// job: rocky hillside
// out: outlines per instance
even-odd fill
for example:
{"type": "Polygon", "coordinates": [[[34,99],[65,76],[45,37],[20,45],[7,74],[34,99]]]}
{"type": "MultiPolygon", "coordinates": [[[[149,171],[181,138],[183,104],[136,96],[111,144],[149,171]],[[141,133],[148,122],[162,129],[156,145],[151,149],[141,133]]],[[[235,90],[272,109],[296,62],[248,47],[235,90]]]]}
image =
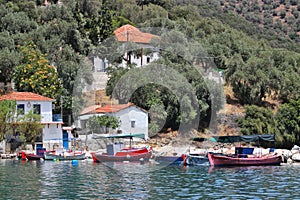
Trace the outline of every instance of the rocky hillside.
{"type": "Polygon", "coordinates": [[[295,41],[299,42],[300,28],[300,20],[299,15],[300,7],[299,0],[220,0],[220,4],[225,12],[233,12],[247,20],[262,27],[266,29],[272,29],[275,33],[284,35],[295,41]]]}

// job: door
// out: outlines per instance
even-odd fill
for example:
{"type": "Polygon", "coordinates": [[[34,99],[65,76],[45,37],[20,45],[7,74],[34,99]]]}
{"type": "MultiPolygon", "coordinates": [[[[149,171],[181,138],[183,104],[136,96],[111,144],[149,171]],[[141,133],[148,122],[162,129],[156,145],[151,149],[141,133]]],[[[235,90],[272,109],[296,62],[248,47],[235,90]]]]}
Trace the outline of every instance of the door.
{"type": "Polygon", "coordinates": [[[35,146],[36,150],[36,155],[40,155],[43,150],[43,144],[36,144],[36,148],[35,146]]]}
{"type": "Polygon", "coordinates": [[[65,129],[63,132],[63,146],[66,150],[70,149],[67,147],[69,146],[68,143],[68,133],[65,129]]]}

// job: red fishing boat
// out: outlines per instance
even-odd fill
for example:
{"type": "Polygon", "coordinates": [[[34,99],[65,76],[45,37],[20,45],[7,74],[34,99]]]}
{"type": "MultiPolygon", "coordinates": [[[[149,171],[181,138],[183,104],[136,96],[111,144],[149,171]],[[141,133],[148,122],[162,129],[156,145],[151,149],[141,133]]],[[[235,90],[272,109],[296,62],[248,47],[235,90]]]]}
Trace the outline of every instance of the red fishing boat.
{"type": "Polygon", "coordinates": [[[279,155],[271,155],[259,156],[243,154],[233,155],[220,155],[216,154],[208,153],[208,157],[210,165],[213,166],[240,166],[269,165],[279,165],[282,161],[282,157],[279,155]]]}
{"type": "Polygon", "coordinates": [[[37,160],[44,159],[44,154],[46,150],[47,149],[41,148],[39,149],[37,149],[37,154],[31,153],[27,153],[24,151],[19,152],[18,154],[18,158],[21,160],[37,160]]]}
{"type": "Polygon", "coordinates": [[[30,153],[31,154],[26,154],[27,161],[28,160],[39,160],[44,159],[44,155],[46,151],[46,148],[37,148],[36,150],[36,154],[30,153]]]}
{"type": "Polygon", "coordinates": [[[29,160],[39,160],[44,159],[44,155],[30,154],[26,154],[26,158],[29,160]]]}
{"type": "Polygon", "coordinates": [[[91,153],[94,162],[119,162],[128,161],[132,162],[141,161],[149,161],[152,155],[152,148],[150,147],[145,147],[137,148],[131,147],[132,138],[135,137],[143,138],[145,134],[119,134],[115,135],[109,135],[101,136],[101,138],[109,138],[113,139],[118,138],[129,138],[130,140],[130,147],[125,147],[124,143],[122,142],[115,142],[112,144],[108,144],[107,147],[107,151],[106,153],[100,152],[95,152],[91,153]]]}
{"type": "MultiPolygon", "coordinates": [[[[282,159],[281,155],[276,155],[271,149],[275,149],[270,148],[270,152],[265,155],[257,155],[253,154],[255,148],[251,147],[235,147],[235,153],[227,155],[223,154],[208,153],[209,162],[211,166],[243,166],[276,165],[280,165],[282,159]]],[[[218,136],[214,138],[216,142],[226,143],[245,142],[249,143],[250,142],[258,142],[258,146],[260,146],[260,141],[275,142],[275,134],[261,134],[259,135],[254,135],[232,136],[218,136]]]]}

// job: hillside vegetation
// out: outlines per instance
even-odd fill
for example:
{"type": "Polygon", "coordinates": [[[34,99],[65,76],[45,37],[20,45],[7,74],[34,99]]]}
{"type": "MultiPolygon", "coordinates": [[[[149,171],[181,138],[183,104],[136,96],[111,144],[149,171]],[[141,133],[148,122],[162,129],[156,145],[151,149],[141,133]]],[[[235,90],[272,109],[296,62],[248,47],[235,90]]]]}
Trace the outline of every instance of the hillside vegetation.
{"type": "MultiPolygon", "coordinates": [[[[149,84],[136,91],[129,100],[141,107],[152,112],[154,119],[150,120],[151,133],[169,129],[178,130],[182,122],[189,124],[185,128],[193,128],[204,132],[209,126],[211,117],[216,115],[222,108],[222,91],[216,88],[220,87],[212,81],[205,86],[201,76],[195,72],[191,63],[184,59],[192,54],[199,58],[192,63],[205,67],[204,71],[209,69],[212,62],[223,74],[226,86],[232,88],[233,96],[225,100],[233,105],[245,106],[245,114],[237,121],[241,134],[276,134],[279,142],[287,146],[300,142],[300,99],[300,56],[298,12],[299,5],[298,1],[280,1],[210,0],[160,0],[112,0],[108,1],[82,0],[64,0],[60,5],[58,1],[48,1],[48,5],[43,5],[43,1],[0,0],[0,72],[0,82],[4,83],[1,92],[6,94],[10,89],[9,84],[13,79],[19,91],[33,91],[57,99],[56,112],[59,112],[62,97],[64,116],[71,115],[74,109],[84,105],[82,99],[72,103],[73,90],[79,87],[76,83],[76,77],[87,83],[92,83],[91,66],[87,58],[91,57],[96,52],[102,50],[101,43],[113,35],[113,31],[124,24],[131,24],[137,27],[162,27],[172,30],[167,34],[161,36],[171,40],[178,51],[190,47],[180,55],[173,52],[161,52],[159,63],[166,64],[186,78],[192,87],[190,88],[196,95],[196,100],[187,95],[177,97],[170,91],[158,84],[149,84]],[[51,83],[45,82],[45,75],[38,70],[45,67],[54,66],[59,80],[51,89],[51,83]],[[33,66],[29,59],[39,54],[33,66]],[[184,38],[193,39],[199,46],[194,45],[184,38]],[[203,56],[199,49],[204,49],[209,56],[203,56]],[[165,118],[165,124],[161,126],[158,121],[165,118]],[[209,88],[215,88],[216,94],[211,94],[209,88]],[[196,116],[200,116],[200,122],[195,125],[196,116]],[[184,112],[179,109],[183,105],[187,107],[184,112]],[[272,102],[276,102],[275,111],[272,102]],[[193,109],[196,104],[200,109],[193,109]],[[40,85],[46,88],[41,90],[40,85]]],[[[128,69],[117,68],[120,57],[110,60],[113,70],[109,71],[110,78],[106,93],[111,96],[113,89],[120,78],[134,66],[129,65],[128,69]]],[[[140,70],[136,70],[132,77],[139,77],[140,70]]]]}
{"type": "Polygon", "coordinates": [[[266,29],[273,29],[276,35],[282,35],[286,36],[292,40],[298,42],[300,41],[299,35],[300,33],[300,17],[299,19],[300,4],[299,6],[300,1],[296,0],[252,0],[248,1],[244,0],[221,0],[220,3],[224,12],[232,12],[252,23],[256,24],[266,29]]]}

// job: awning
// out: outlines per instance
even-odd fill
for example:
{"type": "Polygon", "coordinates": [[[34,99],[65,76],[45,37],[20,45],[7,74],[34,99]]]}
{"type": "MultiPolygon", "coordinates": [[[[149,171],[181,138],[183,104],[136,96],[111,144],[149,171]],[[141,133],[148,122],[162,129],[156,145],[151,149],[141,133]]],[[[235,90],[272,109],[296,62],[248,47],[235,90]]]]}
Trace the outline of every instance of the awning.
{"type": "Polygon", "coordinates": [[[136,133],[134,134],[103,134],[95,135],[94,133],[93,138],[93,139],[97,139],[110,138],[128,138],[132,139],[134,137],[143,139],[145,138],[145,134],[143,133],[136,133]]]}
{"type": "Polygon", "coordinates": [[[274,142],[275,140],[275,135],[273,134],[261,134],[259,135],[252,135],[234,136],[214,136],[208,139],[206,138],[195,138],[192,140],[196,141],[200,141],[209,140],[215,142],[227,143],[244,142],[250,142],[263,141],[267,141],[274,142]]]}

